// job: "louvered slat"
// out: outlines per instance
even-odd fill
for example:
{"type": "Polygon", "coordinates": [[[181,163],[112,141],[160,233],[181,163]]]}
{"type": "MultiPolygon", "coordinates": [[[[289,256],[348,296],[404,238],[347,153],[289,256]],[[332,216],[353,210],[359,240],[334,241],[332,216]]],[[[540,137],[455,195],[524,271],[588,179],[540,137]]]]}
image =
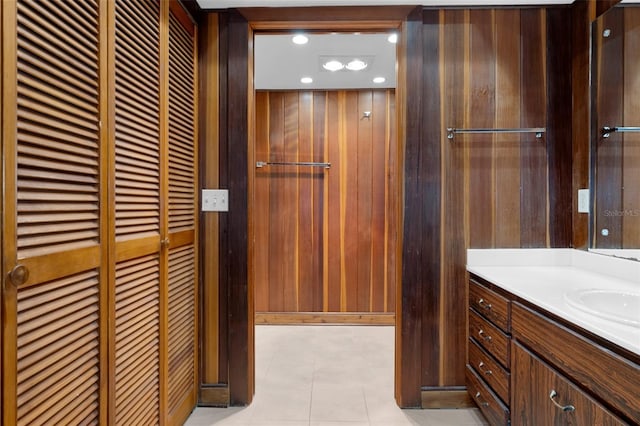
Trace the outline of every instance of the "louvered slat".
{"type": "Polygon", "coordinates": [[[44,2],[22,1],[17,3],[17,170],[18,256],[23,259],[78,248],[98,245],[99,175],[99,93],[97,77],[99,68],[97,6],[95,1],[86,2],[85,25],[69,25],[67,16],[44,2]],[[67,213],[81,212],[90,213],[71,219],[67,218],[67,213]]]}
{"type": "Polygon", "coordinates": [[[116,74],[115,120],[116,158],[115,221],[117,241],[139,238],[149,235],[159,235],[160,186],[159,182],[160,172],[159,93],[160,89],[159,44],[159,2],[149,1],[130,2],[122,0],[116,2],[115,70],[116,74]]]}
{"type": "Polygon", "coordinates": [[[116,266],[116,303],[115,338],[116,342],[115,353],[116,360],[115,379],[115,402],[116,424],[157,424],[159,411],[159,258],[155,255],[122,262],[116,266]]]}
{"type": "Polygon", "coordinates": [[[195,361],[196,356],[195,339],[195,254],[193,243],[179,248],[170,250],[169,257],[169,310],[168,314],[169,332],[169,412],[173,411],[194,387],[195,361]]]}
{"type": "Polygon", "coordinates": [[[17,403],[19,424],[60,424],[74,418],[76,423],[89,424],[98,417],[98,393],[99,367],[98,338],[99,332],[99,284],[97,271],[89,271],[84,273],[20,290],[18,294],[17,315],[17,354],[18,364],[17,403]]]}
{"type": "Polygon", "coordinates": [[[174,16],[170,14],[170,27],[169,48],[171,60],[169,66],[169,228],[171,233],[194,228],[195,218],[194,214],[195,206],[194,151],[194,122],[195,110],[194,87],[195,81],[193,52],[194,48],[193,39],[174,16]]]}

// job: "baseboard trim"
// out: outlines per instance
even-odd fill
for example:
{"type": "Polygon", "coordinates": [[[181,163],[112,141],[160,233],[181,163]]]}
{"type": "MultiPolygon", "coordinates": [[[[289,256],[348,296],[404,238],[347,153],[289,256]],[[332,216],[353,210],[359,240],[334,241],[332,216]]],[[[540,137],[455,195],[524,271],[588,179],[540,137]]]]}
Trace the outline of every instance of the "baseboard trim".
{"type": "Polygon", "coordinates": [[[469,394],[466,387],[462,386],[457,387],[423,387],[421,391],[422,409],[448,409],[471,408],[476,406],[469,394]]]}
{"type": "Polygon", "coordinates": [[[228,385],[224,384],[218,385],[200,385],[198,402],[198,406],[213,407],[228,407],[230,400],[228,385]]]}
{"type": "Polygon", "coordinates": [[[270,325],[308,325],[312,324],[337,325],[395,325],[395,314],[391,313],[347,313],[299,312],[280,312],[276,313],[260,312],[255,314],[255,324],[270,325]]]}

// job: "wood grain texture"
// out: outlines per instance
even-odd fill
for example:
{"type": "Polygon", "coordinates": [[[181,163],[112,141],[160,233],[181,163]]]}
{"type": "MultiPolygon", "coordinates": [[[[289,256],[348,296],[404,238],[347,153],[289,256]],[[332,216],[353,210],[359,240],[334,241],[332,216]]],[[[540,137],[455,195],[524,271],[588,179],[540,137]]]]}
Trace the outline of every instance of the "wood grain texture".
{"type": "Polygon", "coordinates": [[[259,91],[256,95],[256,157],[259,161],[312,162],[331,162],[331,169],[284,166],[268,166],[255,169],[256,194],[255,207],[260,213],[255,220],[256,312],[393,312],[394,307],[384,296],[395,292],[395,284],[385,274],[386,256],[392,251],[395,234],[395,207],[388,204],[390,178],[395,172],[388,162],[395,139],[390,130],[393,91],[377,90],[356,91],[270,92],[259,91]],[[365,111],[371,112],[371,119],[362,118],[365,111]]]}
{"type": "MultiPolygon", "coordinates": [[[[570,40],[562,40],[559,29],[567,12],[553,9],[535,8],[531,9],[491,9],[424,11],[424,64],[421,82],[434,82],[438,88],[437,102],[423,106],[422,147],[430,147],[428,142],[434,135],[438,140],[438,154],[442,168],[436,177],[443,193],[437,218],[420,232],[413,212],[424,208],[424,198],[412,199],[411,175],[405,171],[405,214],[412,217],[411,232],[405,226],[403,256],[413,256],[416,235],[439,235],[437,254],[429,253],[428,259],[443,259],[438,263],[439,275],[428,273],[428,285],[422,287],[422,386],[454,386],[464,381],[464,353],[457,349],[463,346],[466,325],[459,301],[467,297],[465,255],[468,247],[543,247],[570,244],[572,220],[567,204],[571,189],[570,168],[572,153],[566,142],[572,138],[564,123],[572,118],[570,113],[551,120],[549,115],[569,106],[571,92],[564,70],[570,67],[565,56],[570,48],[570,40]],[[544,127],[548,130],[539,140],[532,134],[480,134],[456,135],[451,141],[434,129],[483,127],[495,128],[544,127]],[[435,114],[438,124],[426,125],[435,114]],[[548,94],[553,93],[554,101],[547,103],[548,94]]],[[[422,164],[431,164],[417,152],[413,153],[408,137],[404,153],[407,157],[406,170],[422,167],[411,163],[414,157],[422,164]]],[[[403,275],[402,289],[411,288],[417,276],[403,275]]],[[[421,106],[410,101],[406,103],[415,109],[421,106]]]]}
{"type": "MultiPolygon", "coordinates": [[[[464,312],[459,301],[467,300],[467,292],[465,263],[466,249],[470,232],[468,217],[468,193],[469,162],[464,159],[475,146],[464,137],[457,140],[447,140],[442,133],[442,173],[443,201],[441,209],[442,225],[442,257],[440,289],[439,350],[439,360],[438,383],[422,382],[423,386],[428,385],[452,386],[464,383],[464,352],[454,348],[465,347],[466,326],[464,312]]],[[[441,78],[440,91],[442,116],[440,128],[454,127],[463,128],[468,127],[469,113],[465,109],[469,85],[469,37],[470,31],[468,10],[441,11],[441,78]]],[[[473,214],[483,214],[483,210],[479,205],[473,214]]]]}
{"type": "MultiPolygon", "coordinates": [[[[548,178],[547,149],[552,146],[549,140],[550,135],[545,133],[540,140],[530,133],[521,136],[521,247],[546,247],[548,239],[548,178]]],[[[521,32],[528,35],[521,39],[521,55],[522,67],[521,82],[522,86],[521,99],[521,127],[547,127],[546,107],[547,74],[545,48],[547,44],[546,29],[546,12],[542,9],[526,9],[521,12],[521,32]]]]}
{"type": "Polygon", "coordinates": [[[256,324],[283,325],[317,324],[330,325],[378,325],[391,326],[395,325],[395,315],[392,313],[354,313],[328,312],[290,312],[274,313],[256,312],[256,324]]]}
{"type": "MultiPolygon", "coordinates": [[[[640,413],[637,409],[639,401],[637,390],[640,379],[640,367],[637,363],[624,358],[593,342],[565,326],[553,321],[518,303],[514,303],[512,311],[512,325],[513,335],[519,343],[528,347],[552,364],[562,366],[562,373],[579,386],[597,395],[602,395],[607,404],[626,416],[634,423],[640,422],[640,413]],[[612,372],[615,372],[615,380],[612,380],[612,372]]],[[[514,408],[520,406],[516,397],[514,408]]],[[[518,356],[513,358],[518,363],[518,356]]],[[[518,392],[515,387],[512,392],[518,392]]],[[[520,373],[512,371],[514,375],[520,373]]],[[[524,382],[529,382],[528,377],[524,382]]]]}
{"type": "MultiPolygon", "coordinates": [[[[200,163],[205,166],[200,168],[200,188],[218,188],[219,141],[218,136],[219,119],[218,94],[219,90],[218,71],[218,14],[208,14],[199,34],[199,83],[203,93],[208,94],[199,97],[199,153],[200,163]]],[[[221,310],[219,292],[219,226],[218,215],[202,214],[200,218],[200,272],[201,276],[200,281],[201,314],[200,327],[200,361],[201,383],[206,384],[218,383],[219,357],[221,343],[219,339],[219,316],[221,310]]],[[[204,395],[210,395],[201,390],[199,394],[199,402],[207,402],[204,395]]]]}
{"type": "Polygon", "coordinates": [[[572,166],[573,177],[572,206],[573,223],[572,230],[572,248],[587,248],[589,241],[589,215],[578,213],[577,190],[589,188],[591,126],[584,123],[590,123],[591,117],[590,53],[591,49],[591,43],[590,39],[592,16],[589,2],[574,2],[572,8],[572,104],[572,166]]]}
{"type": "Polygon", "coordinates": [[[106,116],[106,93],[105,46],[100,37],[106,30],[105,6],[95,2],[84,7],[74,4],[55,5],[25,2],[4,2],[1,7],[2,21],[2,175],[3,198],[2,265],[2,424],[49,423],[98,423],[107,419],[107,318],[105,306],[107,286],[106,249],[100,242],[107,238],[106,167],[106,129],[99,125],[106,116]],[[21,264],[29,274],[22,279],[10,272],[21,264]],[[72,17],[86,13],[80,20],[72,17]]]}
{"type": "Polygon", "coordinates": [[[606,126],[613,127],[622,125],[613,123],[624,123],[624,87],[619,83],[624,81],[624,62],[620,59],[624,57],[624,10],[616,7],[597,21],[595,28],[594,53],[595,99],[594,117],[597,125],[594,130],[592,152],[597,172],[594,185],[595,197],[594,231],[592,243],[595,248],[621,248],[623,236],[623,180],[621,163],[625,134],[613,132],[607,139],[603,137],[602,128],[606,126]],[[606,38],[601,35],[606,28],[611,29],[611,36],[606,38]]]}
{"type": "Polygon", "coordinates": [[[547,142],[548,180],[549,193],[548,198],[549,212],[548,227],[549,239],[548,246],[553,247],[570,247],[572,240],[572,215],[573,209],[572,190],[573,150],[570,142],[572,135],[572,130],[570,125],[572,118],[572,75],[568,72],[555,72],[559,70],[567,70],[571,68],[572,62],[571,58],[572,46],[566,35],[572,28],[571,10],[567,9],[558,8],[547,10],[547,47],[546,56],[547,76],[554,76],[548,79],[547,88],[547,142]]]}
{"type": "Polygon", "coordinates": [[[403,163],[403,185],[404,199],[400,218],[402,241],[400,286],[397,293],[396,310],[398,317],[396,336],[396,385],[395,394],[396,400],[401,407],[420,407],[422,403],[420,389],[423,382],[422,325],[423,305],[423,284],[426,280],[422,274],[423,238],[421,174],[422,122],[423,99],[421,95],[423,74],[422,69],[423,33],[422,12],[420,8],[415,8],[411,13],[403,25],[403,42],[399,55],[399,60],[402,65],[400,76],[398,124],[402,129],[399,133],[404,146],[401,156],[403,163]]]}
{"type": "Polygon", "coordinates": [[[235,11],[230,11],[227,15],[224,25],[220,27],[221,33],[226,31],[225,48],[221,47],[222,61],[226,61],[226,67],[221,75],[227,80],[222,86],[226,93],[221,96],[221,115],[226,116],[225,129],[220,135],[220,184],[229,189],[230,194],[237,194],[229,198],[229,210],[237,213],[225,216],[220,220],[220,286],[225,287],[223,303],[227,303],[228,354],[227,365],[230,400],[231,405],[245,405],[250,403],[253,397],[253,342],[250,331],[253,326],[253,307],[251,301],[248,271],[248,155],[248,43],[249,26],[245,19],[235,11]]]}

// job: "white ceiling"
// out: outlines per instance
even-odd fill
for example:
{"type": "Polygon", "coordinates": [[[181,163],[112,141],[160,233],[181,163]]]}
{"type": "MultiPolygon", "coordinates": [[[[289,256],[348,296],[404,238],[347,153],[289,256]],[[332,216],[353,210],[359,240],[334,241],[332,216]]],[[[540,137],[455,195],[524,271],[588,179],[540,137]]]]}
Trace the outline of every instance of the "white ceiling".
{"type": "Polygon", "coordinates": [[[297,45],[292,42],[292,34],[284,35],[255,35],[254,46],[255,56],[254,60],[255,72],[254,83],[256,89],[342,89],[347,88],[354,89],[367,88],[396,87],[396,46],[387,40],[389,34],[337,34],[307,34],[309,41],[306,45],[297,45]],[[345,62],[352,59],[361,59],[368,63],[368,67],[361,71],[342,70],[333,72],[325,70],[321,65],[328,59],[336,59],[345,62]],[[375,77],[383,77],[387,80],[382,84],[376,84],[371,81],[375,77]],[[301,77],[311,77],[314,81],[310,84],[304,84],[300,82],[301,77]]]}
{"type": "Polygon", "coordinates": [[[394,5],[413,5],[436,6],[442,7],[449,6],[478,6],[493,5],[497,6],[512,5],[536,5],[559,4],[570,4],[575,0],[196,0],[202,9],[217,9],[251,7],[296,7],[319,6],[371,6],[394,5]]]}
{"type": "MultiPolygon", "coordinates": [[[[307,34],[311,40],[305,45],[295,45],[291,40],[291,35],[256,35],[254,47],[255,57],[255,88],[259,90],[332,89],[350,89],[396,87],[396,46],[387,42],[387,34],[346,34],[307,34]],[[366,58],[370,65],[363,71],[358,72],[344,71],[330,72],[322,69],[322,60],[330,57],[341,58],[366,58]],[[382,76],[386,78],[385,84],[373,84],[372,78],[382,76]],[[302,76],[313,78],[313,84],[304,84],[299,81],[302,76]]],[[[216,9],[253,7],[349,6],[418,5],[443,7],[448,6],[495,6],[569,4],[575,0],[196,0],[202,9],[216,9]]],[[[622,0],[630,3],[635,0],[622,0]]]]}

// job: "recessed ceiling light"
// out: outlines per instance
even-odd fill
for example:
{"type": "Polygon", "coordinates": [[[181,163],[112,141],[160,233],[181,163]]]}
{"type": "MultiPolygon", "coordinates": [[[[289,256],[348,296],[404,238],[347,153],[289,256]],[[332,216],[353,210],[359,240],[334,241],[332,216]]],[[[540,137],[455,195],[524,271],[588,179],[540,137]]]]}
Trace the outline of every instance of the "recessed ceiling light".
{"type": "Polygon", "coordinates": [[[373,80],[374,83],[379,84],[383,83],[387,80],[383,77],[375,77],[373,80]]]}
{"type": "Polygon", "coordinates": [[[301,83],[305,84],[309,84],[313,82],[313,79],[310,77],[303,77],[300,79],[301,83]]]}
{"type": "Polygon", "coordinates": [[[397,33],[393,33],[388,37],[387,41],[394,44],[397,43],[398,39],[398,37],[397,33]]]}
{"type": "Polygon", "coordinates": [[[367,63],[363,61],[358,59],[353,59],[355,60],[350,61],[346,66],[347,69],[353,71],[359,71],[364,69],[367,67],[367,63]]]}
{"type": "Polygon", "coordinates": [[[324,69],[328,70],[333,72],[338,71],[344,68],[344,64],[343,64],[339,61],[335,60],[331,60],[327,62],[326,62],[322,65],[324,69]]]}
{"type": "Polygon", "coordinates": [[[308,43],[309,40],[308,37],[302,34],[297,34],[299,35],[295,35],[292,39],[293,43],[300,45],[302,45],[308,43]]]}

